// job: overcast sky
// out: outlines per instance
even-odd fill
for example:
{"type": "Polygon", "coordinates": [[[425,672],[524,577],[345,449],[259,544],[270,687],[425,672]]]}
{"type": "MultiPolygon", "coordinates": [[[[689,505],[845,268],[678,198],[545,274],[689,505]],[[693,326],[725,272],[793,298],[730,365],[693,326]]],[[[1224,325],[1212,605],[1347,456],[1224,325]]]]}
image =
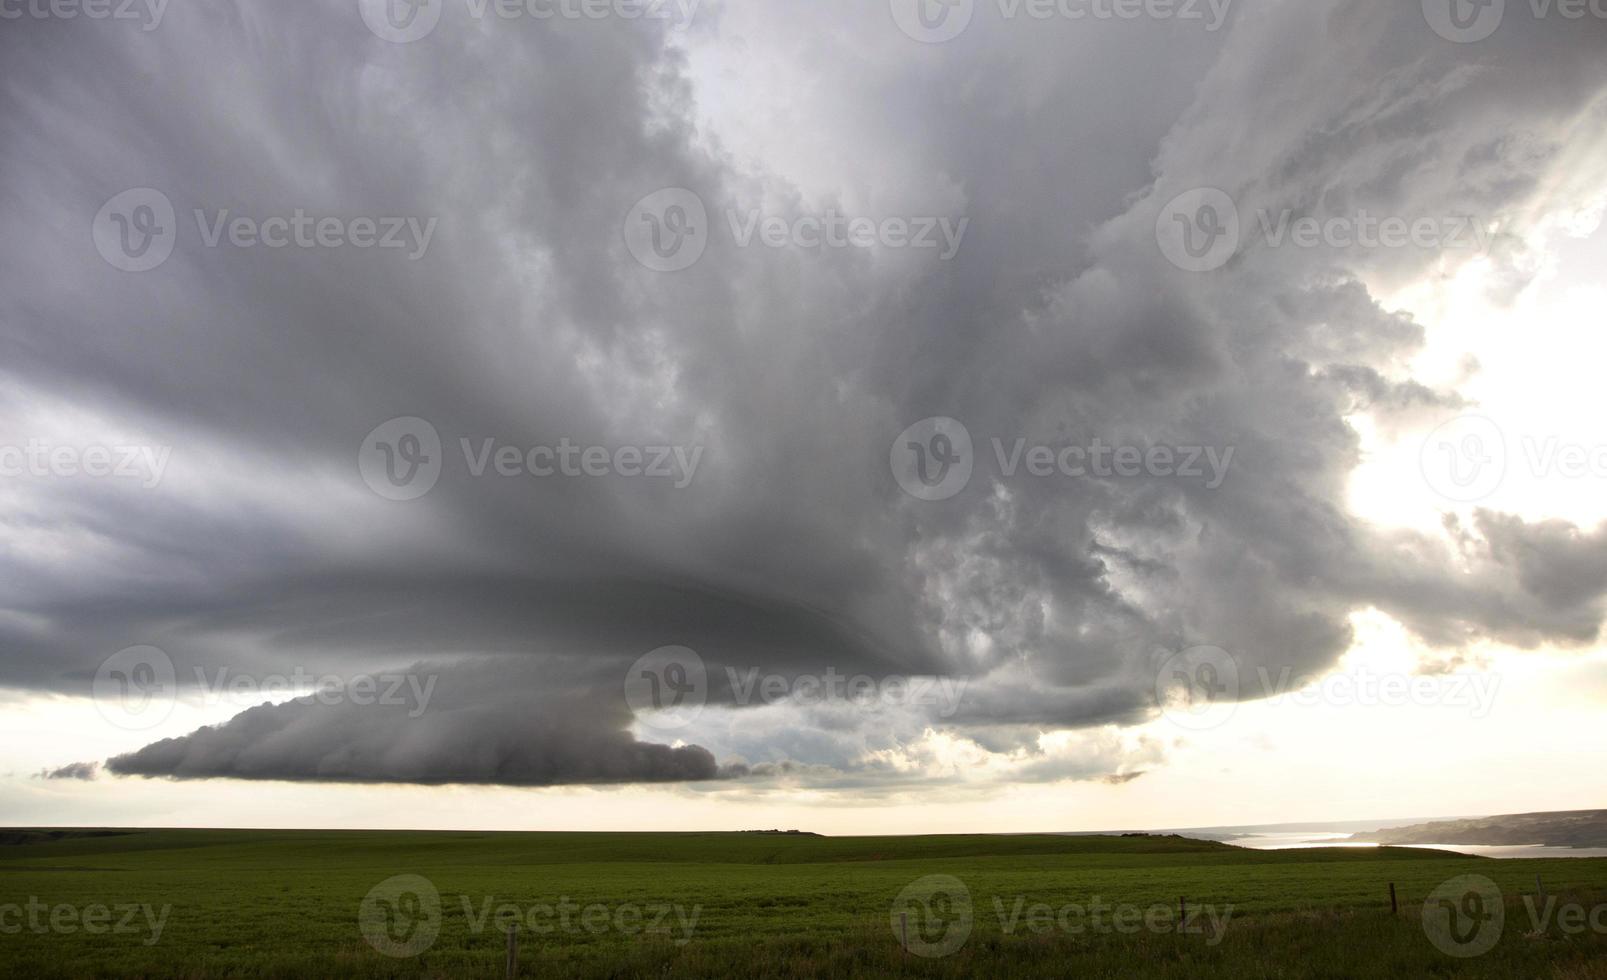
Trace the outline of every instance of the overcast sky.
{"type": "Polygon", "coordinates": [[[1604,402],[1597,375],[1607,253],[1607,21],[1519,0],[1225,0],[1168,3],[888,0],[589,2],[170,0],[94,10],[8,5],[0,39],[0,817],[8,822],[597,828],[1064,829],[1497,812],[1603,805],[1576,774],[1603,768],[1607,747],[1583,736],[1607,706],[1604,402]]]}

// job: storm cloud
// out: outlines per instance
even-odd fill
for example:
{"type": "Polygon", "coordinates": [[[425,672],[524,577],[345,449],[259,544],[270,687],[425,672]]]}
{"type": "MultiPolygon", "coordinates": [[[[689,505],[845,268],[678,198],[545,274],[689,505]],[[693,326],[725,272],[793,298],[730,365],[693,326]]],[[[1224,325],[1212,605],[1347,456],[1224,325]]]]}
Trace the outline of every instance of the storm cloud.
{"type": "MultiPolygon", "coordinates": [[[[533,675],[530,665],[482,662],[447,673],[426,702],[384,698],[378,691],[366,704],[348,697],[312,696],[251,708],[222,725],[204,728],[185,737],[160,741],[106,762],[111,774],[192,778],[231,777],[254,779],[479,784],[530,786],[581,783],[669,782],[713,779],[719,775],[713,756],[704,748],[639,742],[624,731],[630,714],[617,698],[585,699],[566,691],[561,678],[533,675]]],[[[412,676],[439,677],[439,665],[419,664],[410,671],[412,676]]]]}
{"type": "Polygon", "coordinates": [[[173,656],[181,686],[199,669],[353,671],[429,662],[443,682],[429,713],[295,699],[109,760],[111,773],[148,776],[525,785],[750,778],[785,764],[838,781],[938,729],[1031,757],[1021,779],[1132,779],[1120,751],[1090,748],[1083,762],[1034,756],[1041,734],[1153,718],[1155,669],[1167,652],[1202,644],[1305,673],[1331,665],[1351,644],[1350,614],[1376,607],[1434,646],[1583,644],[1598,637],[1607,585],[1607,532],[1481,510],[1434,533],[1370,525],[1349,512],[1345,486],[1360,461],[1359,412],[1389,424],[1457,415],[1467,400],[1411,377],[1425,329],[1372,293],[1466,260],[1447,250],[1272,247],[1257,214],[1480,216],[1500,226],[1486,254],[1515,289],[1532,276],[1524,237],[1556,211],[1580,206],[1607,160],[1607,23],[1513,17],[1487,42],[1455,45],[1432,32],[1417,4],[1364,0],[1239,3],[1220,32],[1181,23],[1006,20],[984,3],[967,32],[944,45],[915,43],[877,3],[703,5],[689,28],[628,20],[475,20],[451,3],[428,38],[396,45],[367,29],[354,2],[173,4],[153,31],[114,21],[28,22],[0,32],[0,344],[0,443],[168,447],[159,482],[25,474],[0,481],[0,685],[87,696],[100,661],[123,647],[151,643],[173,656]],[[954,712],[807,712],[720,738],[720,749],[651,741],[620,696],[631,663],[667,643],[694,648],[710,666],[710,705],[744,716],[723,669],[970,678],[954,712]],[[743,246],[727,216],[811,217],[827,213],[969,219],[957,251],[743,246]],[[1000,445],[1197,447],[1233,453],[1220,483],[1157,473],[1013,477],[1000,472],[1000,445]],[[436,222],[425,250],[208,244],[219,213],[263,219],[296,214],[436,222]],[[525,452],[534,447],[698,447],[701,462],[685,483],[628,476],[476,472],[472,448],[487,440],[525,452]],[[113,195],[148,186],[172,200],[178,240],[158,269],[127,273],[97,255],[90,223],[113,195]],[[974,477],[948,500],[919,500],[899,486],[888,453],[906,427],[933,416],[960,420],[975,442],[974,477]],[[1208,274],[1176,268],[1156,242],[1168,202],[1201,187],[1224,191],[1245,221],[1238,254],[1208,274]],[[426,419],[442,437],[440,481],[417,500],[387,499],[366,484],[356,460],[369,432],[392,418],[426,419]],[[622,228],[636,201],[668,187],[692,193],[707,210],[707,250],[691,268],[666,273],[636,260],[622,228]]]}

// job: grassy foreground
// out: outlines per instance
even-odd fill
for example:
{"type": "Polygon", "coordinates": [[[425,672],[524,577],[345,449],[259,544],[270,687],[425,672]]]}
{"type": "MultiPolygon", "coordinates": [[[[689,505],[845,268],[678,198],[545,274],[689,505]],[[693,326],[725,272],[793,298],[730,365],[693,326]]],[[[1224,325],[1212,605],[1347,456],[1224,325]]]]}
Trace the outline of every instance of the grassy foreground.
{"type": "Polygon", "coordinates": [[[549,834],[176,830],[109,832],[0,831],[0,977],[503,977],[506,923],[520,922],[520,976],[700,977],[741,976],[1431,977],[1448,976],[1607,978],[1607,859],[1500,861],[1406,848],[1253,851],[1179,838],[1016,836],[833,838],[762,834],[549,834]],[[1492,949],[1473,956],[1451,956],[1431,942],[1421,915],[1425,897],[1450,878],[1480,874],[1499,887],[1506,920],[1492,949]],[[1536,924],[1529,915],[1539,874],[1554,907],[1582,909],[1536,924]],[[1390,914],[1388,884],[1398,888],[1400,913],[1390,914]],[[1178,932],[1179,898],[1184,898],[1190,921],[1178,932]]]}

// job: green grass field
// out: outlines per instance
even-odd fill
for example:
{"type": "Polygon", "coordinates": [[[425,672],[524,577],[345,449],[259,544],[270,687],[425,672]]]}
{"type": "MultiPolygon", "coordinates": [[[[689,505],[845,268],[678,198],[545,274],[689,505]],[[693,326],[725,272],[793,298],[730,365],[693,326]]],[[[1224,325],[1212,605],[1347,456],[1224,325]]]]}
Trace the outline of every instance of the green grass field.
{"type": "Polygon", "coordinates": [[[1451,976],[1607,978],[1607,859],[1493,860],[1405,848],[1256,851],[1167,837],[972,836],[831,838],[760,834],[469,833],[158,830],[113,834],[0,831],[0,975],[20,977],[502,977],[505,969],[505,922],[520,921],[520,976],[640,977],[768,976],[1399,977],[1451,976]],[[1435,948],[1423,926],[1423,900],[1443,882],[1464,874],[1484,875],[1500,888],[1506,920],[1492,949],[1474,957],[1455,957],[1435,948]],[[1533,898],[1537,873],[1562,912],[1536,931],[1522,899],[1533,898]],[[1179,898],[1191,909],[1188,933],[1178,932],[1179,898]],[[1400,913],[1390,914],[1388,884],[1399,890],[1400,913]]]}

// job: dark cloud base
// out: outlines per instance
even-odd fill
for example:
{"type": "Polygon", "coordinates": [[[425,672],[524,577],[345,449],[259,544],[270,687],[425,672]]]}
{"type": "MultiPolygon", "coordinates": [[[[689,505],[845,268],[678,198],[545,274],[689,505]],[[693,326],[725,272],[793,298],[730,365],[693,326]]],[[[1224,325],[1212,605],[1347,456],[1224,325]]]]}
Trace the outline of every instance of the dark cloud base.
{"type": "Polygon", "coordinates": [[[463,664],[414,666],[412,673],[436,681],[427,700],[374,703],[312,697],[250,708],[221,725],[204,727],[188,735],[160,741],[106,761],[106,771],[115,775],[197,779],[220,778],[302,781],[532,786],[712,780],[723,776],[712,754],[698,746],[675,747],[638,741],[625,729],[631,714],[619,699],[570,689],[576,678],[559,661],[536,666],[492,659],[463,664]]]}
{"type": "MultiPolygon", "coordinates": [[[[877,2],[794,4],[769,29],[821,41],[797,118],[818,98],[827,126],[796,126],[849,161],[829,205],[847,207],[856,185],[913,213],[966,215],[972,230],[951,262],[711,243],[695,267],[663,275],[632,260],[620,230],[632,203],[663,187],[694,190],[719,225],[727,209],[765,208],[786,219],[824,209],[796,179],[720,142],[694,98],[694,57],[650,22],[507,24],[450,17],[418,44],[391,45],[370,34],[350,4],[231,2],[173,7],[158,31],[116,23],[15,21],[0,32],[0,423],[20,442],[57,423],[173,447],[169,478],[150,490],[96,480],[10,481],[0,539],[0,685],[83,695],[106,655],[139,643],[168,649],[181,670],[337,670],[430,658],[503,655],[495,667],[451,672],[429,712],[291,702],[111,759],[116,775],[537,785],[714,780],[726,774],[710,749],[639,742],[618,692],[623,668],[651,648],[684,642],[722,666],[973,677],[962,710],[940,724],[1002,751],[1031,744],[1034,732],[1150,718],[1157,652],[1204,644],[1231,650],[1244,667],[1321,671],[1349,648],[1353,613],[1376,607],[1432,646],[1586,644],[1598,639],[1607,584],[1607,531],[1482,511],[1431,534],[1376,527],[1349,512],[1346,495],[1363,446],[1348,418],[1366,411],[1385,432],[1463,410],[1464,397],[1411,378],[1424,327],[1383,305],[1364,283],[1399,284],[1447,272],[1422,250],[1273,249],[1253,237],[1230,264],[1205,276],[1168,265],[1154,236],[1163,203],[1200,186],[1224,190],[1252,225],[1258,212],[1474,215],[1510,220],[1489,259],[1511,291],[1534,278],[1520,245],[1526,219],[1598,189],[1607,116],[1607,21],[1514,17],[1476,46],[1443,41],[1412,2],[1313,0],[1264,5],[1219,33],[1067,23],[981,25],[954,44],[912,47],[877,2]],[[703,445],[708,452],[689,487],[644,480],[471,479],[458,461],[427,497],[400,504],[368,491],[353,458],[372,427],[403,415],[430,419],[452,454],[465,436],[512,445],[703,445]],[[381,250],[205,247],[189,217],[196,207],[261,217],[292,213],[439,217],[430,251],[415,261],[381,250]],[[992,439],[1234,448],[1223,485],[1153,478],[1002,479],[990,469],[992,439]],[[87,230],[101,203],[134,186],[163,189],[180,215],[179,247],[159,269],[131,275],[102,261],[87,230]],[[888,447],[907,425],[938,415],[961,419],[978,440],[979,473],[952,500],[919,502],[888,471],[888,447]]],[[[729,43],[712,17],[686,43],[729,43]]],[[[822,730],[773,737],[805,752],[822,730]]]]}

